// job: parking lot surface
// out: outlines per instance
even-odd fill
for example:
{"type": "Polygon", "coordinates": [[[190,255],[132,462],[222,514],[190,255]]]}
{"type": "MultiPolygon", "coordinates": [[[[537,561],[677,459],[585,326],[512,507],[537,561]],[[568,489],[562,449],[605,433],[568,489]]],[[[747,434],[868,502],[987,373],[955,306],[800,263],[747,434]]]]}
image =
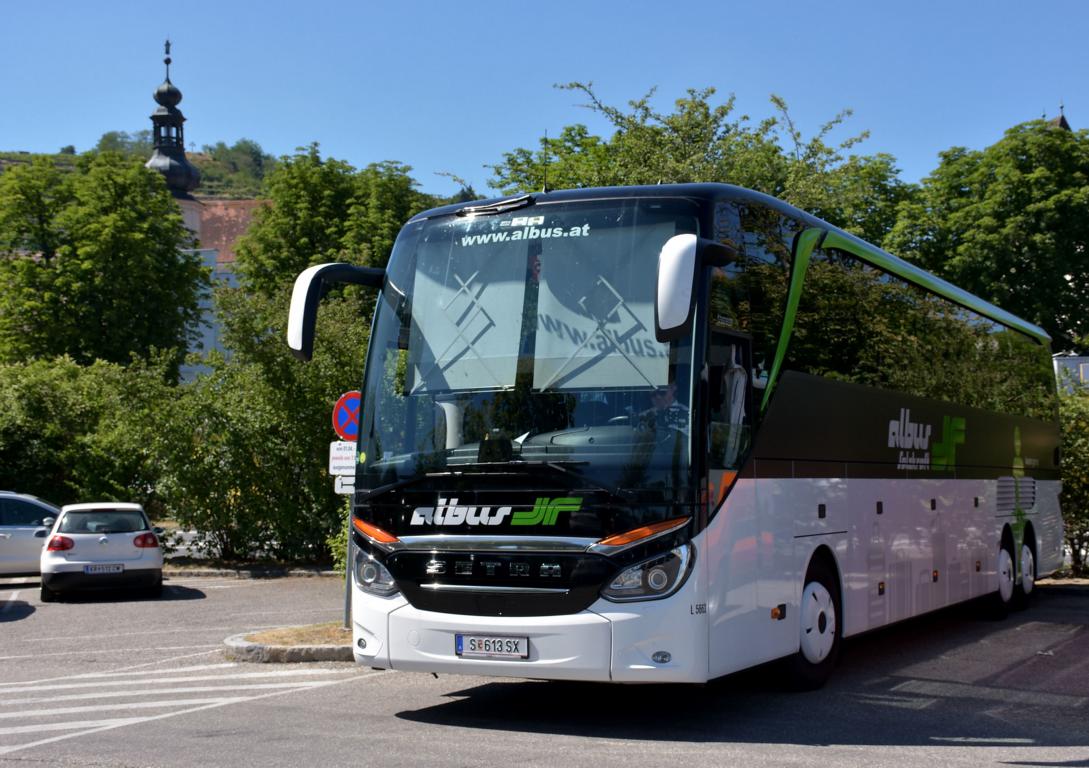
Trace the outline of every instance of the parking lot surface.
{"type": "Polygon", "coordinates": [[[952,609],[846,642],[838,673],[824,690],[802,694],[785,691],[771,668],[760,668],[700,687],[628,687],[379,672],[349,664],[261,665],[226,662],[221,653],[222,638],[251,629],[336,620],[342,614],[343,584],[335,579],[174,578],[159,601],[107,596],[42,606],[36,580],[0,580],[0,765],[189,766],[569,766],[874,765],[1026,765],[1089,766],[1089,588],[1042,587],[1032,608],[1000,622],[986,621],[973,607],[952,609]]]}

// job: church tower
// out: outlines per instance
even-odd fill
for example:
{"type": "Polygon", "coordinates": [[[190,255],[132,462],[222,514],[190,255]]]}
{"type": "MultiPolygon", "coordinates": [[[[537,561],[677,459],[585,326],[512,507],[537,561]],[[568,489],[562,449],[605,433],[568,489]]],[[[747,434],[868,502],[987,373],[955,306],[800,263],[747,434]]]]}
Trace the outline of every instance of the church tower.
{"type": "Polygon", "coordinates": [[[182,99],[182,93],[170,80],[169,68],[172,61],[170,54],[171,43],[167,39],[165,46],[166,79],[154,92],[153,97],[159,106],[151,116],[153,127],[153,153],[145,166],[164,175],[168,188],[176,198],[185,198],[199,185],[201,172],[186,159],[184,140],[184,116],[177,106],[182,99]]]}
{"type": "Polygon", "coordinates": [[[198,240],[201,236],[201,203],[189,194],[200,184],[200,172],[186,157],[184,141],[184,116],[177,106],[182,99],[182,93],[170,80],[169,68],[172,61],[170,54],[171,43],[166,39],[165,51],[166,79],[153,93],[153,98],[159,106],[150,117],[153,124],[153,154],[144,166],[163,175],[168,188],[179,204],[185,225],[198,240]]]}

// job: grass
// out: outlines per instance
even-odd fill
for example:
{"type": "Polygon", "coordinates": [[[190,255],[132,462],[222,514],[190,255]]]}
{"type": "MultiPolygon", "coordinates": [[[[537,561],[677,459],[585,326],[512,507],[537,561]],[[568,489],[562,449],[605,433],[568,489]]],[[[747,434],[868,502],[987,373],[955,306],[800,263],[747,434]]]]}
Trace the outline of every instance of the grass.
{"type": "Polygon", "coordinates": [[[320,624],[264,630],[247,635],[246,640],[267,645],[282,646],[317,645],[350,645],[352,634],[351,630],[343,627],[341,622],[330,622],[320,624]]]}

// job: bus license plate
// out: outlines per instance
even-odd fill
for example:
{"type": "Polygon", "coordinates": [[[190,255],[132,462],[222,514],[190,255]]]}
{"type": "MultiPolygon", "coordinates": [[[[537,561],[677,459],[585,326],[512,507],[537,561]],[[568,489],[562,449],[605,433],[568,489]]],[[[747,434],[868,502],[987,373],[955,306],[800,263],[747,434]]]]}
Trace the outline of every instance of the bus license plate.
{"type": "Polygon", "coordinates": [[[456,655],[460,657],[525,659],[529,657],[528,637],[488,636],[455,634],[455,647],[456,655]]]}
{"type": "Polygon", "coordinates": [[[124,569],[123,564],[97,564],[93,565],[85,565],[83,570],[85,574],[116,574],[123,573],[124,569]]]}

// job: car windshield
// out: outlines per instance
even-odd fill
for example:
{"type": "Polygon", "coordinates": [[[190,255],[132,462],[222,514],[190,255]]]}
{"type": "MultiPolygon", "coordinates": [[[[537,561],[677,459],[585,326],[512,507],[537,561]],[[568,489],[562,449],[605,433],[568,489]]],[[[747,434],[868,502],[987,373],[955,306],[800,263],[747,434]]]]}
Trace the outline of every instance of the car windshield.
{"type": "Polygon", "coordinates": [[[58,530],[61,533],[127,533],[147,530],[148,526],[142,514],[135,510],[124,510],[103,509],[99,510],[71,511],[65,514],[61,520],[58,530]]]}
{"type": "Polygon", "coordinates": [[[395,248],[375,323],[365,384],[361,450],[360,487],[373,488],[434,470],[510,462],[557,464],[598,486],[647,492],[659,500],[673,499],[685,489],[690,452],[691,343],[688,338],[665,345],[654,338],[654,301],[658,255],[664,242],[676,234],[698,232],[695,205],[683,200],[631,199],[543,205],[491,217],[449,217],[409,224],[395,248]]]}

